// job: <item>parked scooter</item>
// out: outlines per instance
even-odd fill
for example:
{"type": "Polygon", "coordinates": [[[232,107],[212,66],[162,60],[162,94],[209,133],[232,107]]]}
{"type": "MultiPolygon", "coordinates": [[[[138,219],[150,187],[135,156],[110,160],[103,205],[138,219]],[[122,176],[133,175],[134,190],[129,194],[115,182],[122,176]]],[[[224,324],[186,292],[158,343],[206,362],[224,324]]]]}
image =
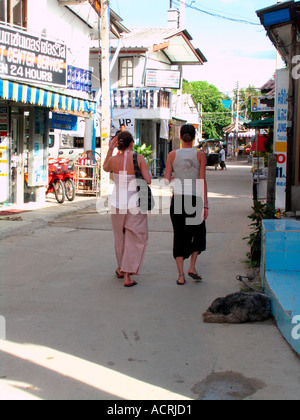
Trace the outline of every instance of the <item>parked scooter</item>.
{"type": "Polygon", "coordinates": [[[70,202],[74,201],[76,196],[76,191],[74,181],[75,173],[74,169],[74,165],[70,163],[70,160],[65,158],[59,158],[58,160],[60,169],[61,169],[63,175],[63,179],[62,180],[64,184],[65,190],[65,194],[67,198],[70,202]]]}
{"type": "Polygon", "coordinates": [[[49,163],[48,185],[47,189],[46,194],[47,195],[52,192],[55,196],[58,203],[63,204],[65,200],[66,196],[65,192],[65,188],[63,180],[64,180],[64,175],[59,165],[59,163],[58,159],[49,158],[49,163]]]}

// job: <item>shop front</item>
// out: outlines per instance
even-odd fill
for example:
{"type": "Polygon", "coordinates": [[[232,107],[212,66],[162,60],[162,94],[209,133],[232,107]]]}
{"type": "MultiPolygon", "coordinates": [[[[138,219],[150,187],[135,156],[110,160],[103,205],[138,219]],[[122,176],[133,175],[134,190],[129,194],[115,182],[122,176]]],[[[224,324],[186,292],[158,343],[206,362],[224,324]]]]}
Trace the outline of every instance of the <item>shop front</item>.
{"type": "Polygon", "coordinates": [[[63,94],[47,88],[18,83],[0,78],[0,206],[13,204],[21,207],[24,203],[35,202],[41,203],[45,201],[45,187],[48,182],[48,148],[50,124],[49,119],[49,111],[75,115],[90,118],[96,111],[95,102],[63,94]]]}

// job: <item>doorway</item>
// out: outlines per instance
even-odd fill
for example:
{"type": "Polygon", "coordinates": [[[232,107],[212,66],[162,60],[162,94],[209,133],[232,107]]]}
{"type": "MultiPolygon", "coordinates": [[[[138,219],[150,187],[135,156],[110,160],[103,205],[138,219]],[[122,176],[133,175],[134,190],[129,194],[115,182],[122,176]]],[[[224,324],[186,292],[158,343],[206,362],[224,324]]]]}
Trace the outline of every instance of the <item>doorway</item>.
{"type": "Polygon", "coordinates": [[[22,108],[11,108],[11,145],[10,149],[11,151],[10,168],[11,188],[10,193],[11,199],[11,203],[19,205],[31,201],[31,197],[30,191],[27,186],[28,162],[29,148],[29,111],[22,108]]]}

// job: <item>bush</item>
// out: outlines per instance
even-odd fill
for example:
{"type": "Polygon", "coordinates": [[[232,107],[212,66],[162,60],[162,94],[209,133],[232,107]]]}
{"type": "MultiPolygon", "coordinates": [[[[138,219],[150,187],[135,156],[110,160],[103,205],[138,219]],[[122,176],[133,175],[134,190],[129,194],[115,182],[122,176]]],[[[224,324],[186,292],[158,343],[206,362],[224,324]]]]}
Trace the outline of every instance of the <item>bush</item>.
{"type": "Polygon", "coordinates": [[[256,266],[260,265],[261,258],[262,228],[262,224],[263,220],[270,219],[275,219],[276,210],[273,205],[262,203],[258,201],[254,202],[253,213],[247,217],[253,221],[250,225],[252,231],[250,237],[244,238],[249,240],[248,244],[250,247],[250,253],[247,254],[251,266],[256,266]]]}
{"type": "Polygon", "coordinates": [[[134,151],[139,154],[143,156],[148,162],[149,164],[150,159],[152,156],[153,155],[152,146],[147,147],[146,144],[144,144],[141,146],[135,145],[134,147],[134,151]]]}

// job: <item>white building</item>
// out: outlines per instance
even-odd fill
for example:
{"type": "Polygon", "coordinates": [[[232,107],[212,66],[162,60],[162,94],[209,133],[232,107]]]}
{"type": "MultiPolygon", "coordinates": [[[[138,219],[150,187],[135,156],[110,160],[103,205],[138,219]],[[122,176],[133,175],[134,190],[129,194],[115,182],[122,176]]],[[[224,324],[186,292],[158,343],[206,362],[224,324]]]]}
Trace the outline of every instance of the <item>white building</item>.
{"type": "MultiPolygon", "coordinates": [[[[187,30],[178,27],[178,11],[171,10],[169,16],[169,27],[163,28],[135,28],[123,33],[120,39],[111,38],[111,81],[113,116],[113,128],[116,132],[124,122],[128,130],[132,131],[137,143],[151,145],[156,159],[162,154],[166,157],[168,151],[169,127],[172,117],[172,90],[180,90],[182,82],[182,66],[187,65],[201,65],[205,63],[206,59],[199,49],[195,49],[191,43],[192,39],[187,30]],[[177,19],[173,20],[174,12],[177,19]]],[[[94,69],[93,78],[93,86],[96,96],[99,90],[99,48],[102,42],[96,39],[91,43],[90,64],[94,69]]],[[[101,111],[101,99],[98,105],[101,111]]]]}
{"type": "Polygon", "coordinates": [[[191,94],[186,93],[182,93],[182,91],[178,91],[176,95],[173,95],[172,104],[172,114],[173,118],[180,118],[187,121],[188,124],[194,125],[197,130],[196,144],[198,144],[200,140],[200,113],[198,108],[193,99],[191,94]]]}
{"type": "Polygon", "coordinates": [[[89,90],[91,82],[91,74],[89,70],[89,44],[92,29],[98,23],[97,5],[100,6],[98,0],[90,0],[82,2],[79,13],[75,6],[69,6],[67,1],[51,0],[2,0],[0,4],[0,122],[0,146],[1,150],[0,173],[0,204],[16,203],[21,206],[24,202],[45,200],[45,186],[48,182],[48,144],[50,125],[49,115],[52,110],[59,126],[59,114],[70,115],[70,125],[75,117],[90,118],[95,111],[95,103],[90,100],[89,90]]]}

